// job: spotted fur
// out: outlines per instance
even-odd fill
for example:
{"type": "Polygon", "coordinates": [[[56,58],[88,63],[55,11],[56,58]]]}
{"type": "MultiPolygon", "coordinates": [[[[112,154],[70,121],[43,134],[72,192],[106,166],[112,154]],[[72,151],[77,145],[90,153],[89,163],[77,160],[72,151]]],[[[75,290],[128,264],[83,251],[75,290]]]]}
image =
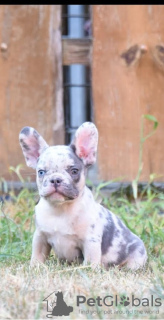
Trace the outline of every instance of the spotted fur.
{"type": "Polygon", "coordinates": [[[87,167],[94,163],[96,159],[98,136],[97,129],[93,123],[86,122],[79,127],[70,146],[49,146],[34,128],[28,127],[23,128],[20,134],[20,143],[27,165],[36,169],[37,183],[40,197],[40,201],[35,208],[36,230],[34,234],[31,264],[36,263],[35,261],[44,262],[49,254],[52,247],[59,259],[66,260],[70,263],[75,260],[85,263],[90,262],[93,266],[101,264],[107,268],[111,265],[117,265],[121,266],[125,264],[132,269],[136,269],[144,266],[147,256],[143,241],[129,230],[118,217],[95,201],[91,192],[85,185],[85,179],[87,167]]]}

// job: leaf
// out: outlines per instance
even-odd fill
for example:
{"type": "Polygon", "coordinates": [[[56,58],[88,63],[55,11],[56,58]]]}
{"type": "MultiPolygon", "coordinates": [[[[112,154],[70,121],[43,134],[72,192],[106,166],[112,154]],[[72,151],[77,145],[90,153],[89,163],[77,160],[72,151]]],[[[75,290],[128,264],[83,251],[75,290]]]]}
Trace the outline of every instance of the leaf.
{"type": "Polygon", "coordinates": [[[154,232],[153,227],[151,222],[149,220],[149,227],[152,234],[154,234],[154,232]]]}
{"type": "Polygon", "coordinates": [[[158,123],[157,119],[153,116],[149,114],[145,114],[147,115],[144,115],[144,118],[149,120],[153,122],[154,122],[154,130],[157,128],[159,123],[158,123]]]}
{"type": "Polygon", "coordinates": [[[154,122],[154,126],[152,131],[146,136],[142,138],[142,141],[143,143],[150,137],[154,134],[156,129],[158,125],[158,121],[157,120],[154,116],[147,114],[148,115],[143,115],[143,117],[149,120],[154,122]]]}
{"type": "Polygon", "coordinates": [[[96,189],[97,193],[98,192],[103,188],[106,187],[115,182],[122,180],[124,177],[118,177],[118,178],[108,181],[100,183],[99,184],[96,189]]]}

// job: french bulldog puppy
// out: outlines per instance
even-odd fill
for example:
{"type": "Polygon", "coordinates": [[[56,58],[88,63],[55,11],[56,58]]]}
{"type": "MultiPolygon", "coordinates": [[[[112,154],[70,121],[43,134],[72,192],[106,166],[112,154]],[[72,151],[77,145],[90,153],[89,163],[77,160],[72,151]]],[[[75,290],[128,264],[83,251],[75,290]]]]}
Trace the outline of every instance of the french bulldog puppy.
{"type": "Polygon", "coordinates": [[[138,236],[131,232],[119,218],[94,200],[92,193],[85,184],[85,180],[88,167],[96,161],[96,156],[98,140],[98,131],[94,124],[90,122],[84,122],[78,129],[72,142],[69,146],[61,145],[53,146],[49,146],[40,134],[33,127],[24,127],[21,131],[19,137],[20,142],[27,166],[36,169],[37,183],[40,197],[40,201],[35,208],[36,230],[33,238],[31,264],[32,265],[38,261],[44,263],[49,254],[52,247],[58,258],[70,262],[77,260],[85,264],[89,263],[94,267],[101,264],[106,268],[112,265],[116,265],[120,266],[127,265],[127,267],[134,270],[144,266],[147,259],[146,251],[143,242],[138,236]]]}

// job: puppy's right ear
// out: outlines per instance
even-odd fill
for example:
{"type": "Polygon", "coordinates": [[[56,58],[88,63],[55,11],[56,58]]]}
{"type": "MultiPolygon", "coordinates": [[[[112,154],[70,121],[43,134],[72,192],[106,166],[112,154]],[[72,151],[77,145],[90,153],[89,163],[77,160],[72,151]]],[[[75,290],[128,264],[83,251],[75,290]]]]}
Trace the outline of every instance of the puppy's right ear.
{"type": "Polygon", "coordinates": [[[27,166],[31,167],[34,169],[35,169],[37,164],[37,160],[42,152],[48,147],[48,145],[44,139],[42,137],[34,128],[30,127],[24,127],[21,131],[19,135],[19,139],[20,143],[26,162],[27,166]]]}
{"type": "Polygon", "coordinates": [[[98,131],[95,125],[91,122],[85,122],[78,128],[76,132],[73,140],[71,144],[71,146],[75,151],[76,155],[82,160],[85,166],[89,166],[96,162],[96,156],[98,140],[98,131]]]}

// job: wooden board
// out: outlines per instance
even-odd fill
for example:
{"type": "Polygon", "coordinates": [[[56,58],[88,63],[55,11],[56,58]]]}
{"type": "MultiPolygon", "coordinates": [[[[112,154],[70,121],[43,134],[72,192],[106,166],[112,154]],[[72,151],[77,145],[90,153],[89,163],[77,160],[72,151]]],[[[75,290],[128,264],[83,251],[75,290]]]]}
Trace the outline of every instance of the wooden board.
{"type": "MultiPolygon", "coordinates": [[[[141,115],[146,114],[150,114],[156,117],[159,122],[159,126],[155,135],[145,142],[144,149],[144,163],[141,181],[148,181],[151,173],[155,173],[161,176],[156,179],[158,181],[164,181],[164,114],[163,110],[164,100],[164,37],[163,27],[164,5],[93,5],[93,52],[92,63],[93,85],[93,101],[94,105],[95,121],[98,127],[100,137],[98,157],[99,163],[99,177],[106,180],[121,177],[126,181],[130,181],[135,178],[138,168],[141,115]]],[[[152,124],[145,120],[145,134],[151,130],[152,124]]]]}
{"type": "Polygon", "coordinates": [[[60,27],[61,21],[61,5],[0,5],[0,27],[1,31],[0,46],[0,146],[0,176],[10,179],[8,172],[8,167],[17,165],[20,163],[25,163],[19,144],[18,139],[19,132],[23,126],[33,126],[44,136],[48,143],[53,144],[60,144],[64,142],[63,113],[62,90],[62,48],[60,27]]]}
{"type": "Polygon", "coordinates": [[[92,40],[87,38],[77,39],[73,39],[63,38],[62,41],[63,65],[79,64],[88,65],[90,64],[91,60],[91,54],[92,40]]]}

